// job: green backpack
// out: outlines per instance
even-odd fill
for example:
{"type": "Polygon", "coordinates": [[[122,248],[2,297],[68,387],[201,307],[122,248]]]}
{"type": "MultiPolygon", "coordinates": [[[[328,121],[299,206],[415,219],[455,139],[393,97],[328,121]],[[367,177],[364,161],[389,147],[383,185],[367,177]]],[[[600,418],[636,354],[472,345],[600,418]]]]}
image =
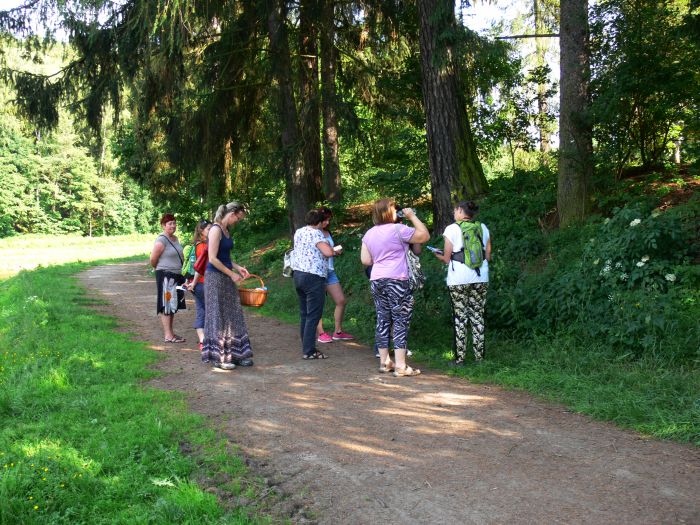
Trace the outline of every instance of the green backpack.
{"type": "Polygon", "coordinates": [[[195,245],[190,244],[185,247],[183,251],[183,263],[181,271],[181,274],[190,278],[194,276],[194,264],[196,260],[196,252],[195,245]]]}
{"type": "Polygon", "coordinates": [[[453,260],[463,263],[476,271],[477,275],[480,275],[480,268],[485,258],[485,250],[482,235],[482,230],[481,223],[477,221],[459,221],[458,224],[462,233],[463,241],[463,249],[453,255],[453,260]]]}

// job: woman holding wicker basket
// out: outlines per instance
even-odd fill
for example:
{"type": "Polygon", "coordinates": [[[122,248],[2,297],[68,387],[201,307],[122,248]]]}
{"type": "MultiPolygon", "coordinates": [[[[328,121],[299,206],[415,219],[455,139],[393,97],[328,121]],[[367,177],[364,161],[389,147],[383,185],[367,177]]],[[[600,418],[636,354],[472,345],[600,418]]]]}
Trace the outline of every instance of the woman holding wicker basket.
{"type": "Polygon", "coordinates": [[[246,324],[236,284],[250,275],[246,268],[235,263],[231,258],[231,251],[234,244],[228,229],[247,216],[246,206],[234,201],[219,207],[208,236],[208,262],[206,272],[205,301],[207,310],[205,320],[202,358],[204,362],[212,362],[214,367],[224,370],[231,370],[237,366],[253,366],[252,352],[246,324]]]}

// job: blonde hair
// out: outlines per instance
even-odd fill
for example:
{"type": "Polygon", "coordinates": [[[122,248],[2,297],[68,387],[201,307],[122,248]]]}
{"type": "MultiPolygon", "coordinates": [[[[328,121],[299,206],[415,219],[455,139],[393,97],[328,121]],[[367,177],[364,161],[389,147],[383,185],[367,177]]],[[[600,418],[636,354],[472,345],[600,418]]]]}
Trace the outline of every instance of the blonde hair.
{"type": "Polygon", "coordinates": [[[247,213],[246,206],[236,201],[229,202],[231,203],[220,205],[216,212],[214,220],[215,222],[220,223],[223,219],[228,213],[234,213],[242,211],[247,213]]]}
{"type": "Polygon", "coordinates": [[[372,211],[372,217],[374,225],[393,223],[394,221],[393,209],[395,209],[395,200],[386,198],[388,199],[380,199],[374,203],[372,211]]]}

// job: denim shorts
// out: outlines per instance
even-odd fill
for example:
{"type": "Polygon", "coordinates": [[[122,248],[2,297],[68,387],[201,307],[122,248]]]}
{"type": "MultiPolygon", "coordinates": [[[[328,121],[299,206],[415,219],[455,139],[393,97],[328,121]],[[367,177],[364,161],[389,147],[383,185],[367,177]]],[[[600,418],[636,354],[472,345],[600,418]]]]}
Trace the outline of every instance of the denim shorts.
{"type": "Polygon", "coordinates": [[[326,283],[327,287],[329,285],[337,284],[340,282],[338,277],[335,271],[329,269],[327,274],[326,283]]]}

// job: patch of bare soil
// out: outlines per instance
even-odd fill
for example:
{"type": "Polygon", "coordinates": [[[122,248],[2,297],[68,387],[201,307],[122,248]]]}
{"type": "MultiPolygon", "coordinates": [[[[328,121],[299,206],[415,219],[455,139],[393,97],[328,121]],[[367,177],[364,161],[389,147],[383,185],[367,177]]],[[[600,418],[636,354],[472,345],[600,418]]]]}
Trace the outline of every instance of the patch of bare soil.
{"type": "Polygon", "coordinates": [[[297,327],[246,311],[256,365],[222,374],[201,363],[192,326],[194,303],[188,300],[188,311],[176,314],[176,331],[189,339],[185,345],[163,344],[159,322],[155,314],[155,282],[145,278],[142,264],[131,263],[92,268],[81,275],[82,282],[114,305],[109,312],[120,317],[123,326],[168,356],[157,367],[166,373],[151,383],[154,387],[185,392],[192,410],[207,416],[214,425],[222,427],[232,441],[239,444],[253,470],[286,496],[274,510],[292,521],[335,524],[416,523],[608,523],[625,524],[700,523],[700,449],[651,440],[519,393],[487,385],[476,385],[427,370],[417,378],[394,378],[377,372],[378,363],[370,349],[359,344],[334,342],[322,348],[331,357],[323,362],[302,360],[297,327]]]}

